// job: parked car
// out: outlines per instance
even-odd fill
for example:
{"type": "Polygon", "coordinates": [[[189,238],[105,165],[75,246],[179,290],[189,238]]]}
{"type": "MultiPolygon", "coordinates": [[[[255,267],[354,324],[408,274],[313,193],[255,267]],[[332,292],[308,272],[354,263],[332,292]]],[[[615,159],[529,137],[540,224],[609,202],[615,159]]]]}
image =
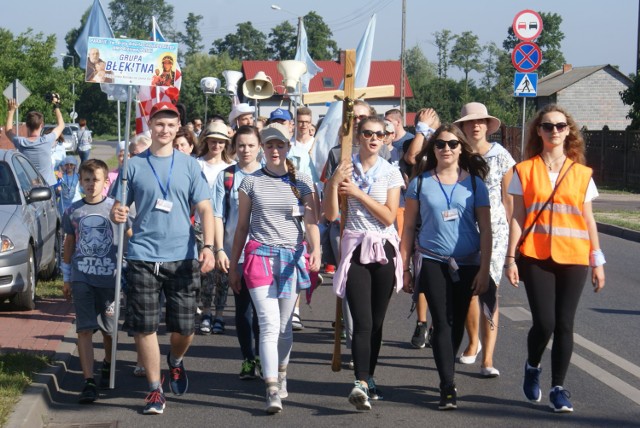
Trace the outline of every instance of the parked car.
{"type": "MultiPolygon", "coordinates": [[[[62,133],[64,140],[65,151],[73,154],[77,153],[78,141],[78,136],[79,126],[76,124],[65,124],[65,128],[64,128],[62,133]]],[[[57,125],[45,125],[42,131],[42,135],[46,134],[49,130],[55,128],[57,125]]]]}
{"type": "Polygon", "coordinates": [[[8,299],[19,309],[30,310],[35,307],[35,295],[37,278],[50,279],[57,275],[61,245],[61,222],[50,187],[27,158],[12,150],[0,150],[0,303],[8,299]]]}

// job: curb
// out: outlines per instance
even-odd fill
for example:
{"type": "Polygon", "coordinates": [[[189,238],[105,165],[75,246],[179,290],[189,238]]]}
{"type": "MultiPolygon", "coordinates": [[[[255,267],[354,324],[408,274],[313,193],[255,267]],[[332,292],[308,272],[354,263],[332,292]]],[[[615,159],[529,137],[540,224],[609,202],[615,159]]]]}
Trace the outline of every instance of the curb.
{"type": "Polygon", "coordinates": [[[67,371],[68,364],[72,356],[76,349],[76,342],[75,321],[66,333],[53,358],[53,363],[41,372],[34,375],[33,381],[25,390],[8,419],[6,428],[25,428],[44,427],[46,422],[45,418],[48,413],[49,404],[53,402],[52,396],[52,392],[58,391],[60,383],[67,371]]]}
{"type": "Polygon", "coordinates": [[[608,224],[597,222],[598,232],[606,234],[612,236],[635,242],[640,242],[640,232],[625,228],[608,224]]]}

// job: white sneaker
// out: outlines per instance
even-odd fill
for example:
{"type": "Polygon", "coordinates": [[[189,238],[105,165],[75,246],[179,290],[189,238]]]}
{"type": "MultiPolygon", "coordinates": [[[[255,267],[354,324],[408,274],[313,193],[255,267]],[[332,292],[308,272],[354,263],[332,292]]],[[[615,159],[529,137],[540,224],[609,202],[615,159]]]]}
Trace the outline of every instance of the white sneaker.
{"type": "Polygon", "coordinates": [[[273,414],[281,412],[283,409],[281,399],[279,395],[277,390],[273,392],[267,392],[266,399],[266,407],[265,409],[266,413],[273,414]]]}
{"type": "Polygon", "coordinates": [[[282,399],[286,398],[288,397],[287,384],[286,372],[278,372],[278,396],[282,399]]]}

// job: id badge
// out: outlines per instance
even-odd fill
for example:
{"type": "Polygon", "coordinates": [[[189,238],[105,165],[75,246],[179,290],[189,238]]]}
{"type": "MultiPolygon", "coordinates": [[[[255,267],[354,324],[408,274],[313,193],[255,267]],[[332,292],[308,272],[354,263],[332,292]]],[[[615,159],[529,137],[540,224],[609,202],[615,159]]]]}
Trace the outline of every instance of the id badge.
{"type": "Polygon", "coordinates": [[[302,217],[304,214],[304,205],[294,205],[292,208],[292,216],[295,217],[302,217]]]}
{"type": "Polygon", "coordinates": [[[171,211],[173,204],[172,202],[167,200],[161,199],[157,199],[157,201],[155,207],[157,209],[168,213],[171,212],[171,211]]]}
{"type": "Polygon", "coordinates": [[[442,216],[444,221],[451,221],[455,220],[459,218],[458,211],[455,209],[450,209],[448,210],[442,211],[442,216]]]}

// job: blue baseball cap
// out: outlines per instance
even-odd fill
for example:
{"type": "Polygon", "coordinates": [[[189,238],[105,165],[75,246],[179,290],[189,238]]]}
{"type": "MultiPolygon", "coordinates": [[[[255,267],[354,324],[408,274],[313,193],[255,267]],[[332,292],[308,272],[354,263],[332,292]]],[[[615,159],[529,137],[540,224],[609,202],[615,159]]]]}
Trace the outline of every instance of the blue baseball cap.
{"type": "Polygon", "coordinates": [[[286,110],[279,108],[270,113],[269,122],[273,122],[275,120],[282,120],[291,121],[292,117],[291,113],[287,110],[286,110]]]}

